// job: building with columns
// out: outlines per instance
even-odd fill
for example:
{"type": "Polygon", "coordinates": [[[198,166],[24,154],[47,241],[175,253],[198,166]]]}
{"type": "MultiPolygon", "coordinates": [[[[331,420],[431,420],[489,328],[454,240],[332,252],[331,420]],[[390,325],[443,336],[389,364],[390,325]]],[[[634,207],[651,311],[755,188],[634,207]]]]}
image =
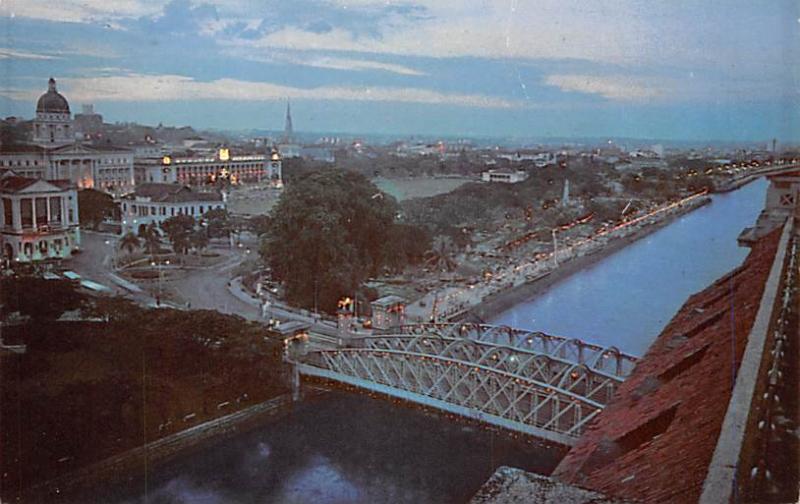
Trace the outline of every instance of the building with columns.
{"type": "Polygon", "coordinates": [[[57,147],[74,142],[76,138],[68,102],[61,94],[57,92],[55,79],[51,77],[48,82],[48,91],[37,100],[36,117],[33,123],[33,143],[42,147],[57,147]]]}
{"type": "Polygon", "coordinates": [[[135,158],[134,180],[136,184],[155,183],[176,183],[195,186],[212,184],[220,180],[227,180],[234,184],[241,183],[269,181],[273,187],[282,187],[282,159],[277,150],[271,151],[269,155],[259,154],[244,154],[236,155],[228,148],[220,148],[214,154],[192,155],[173,154],[156,157],[135,158]]]}
{"type": "Polygon", "coordinates": [[[219,209],[223,210],[227,207],[220,193],[214,192],[204,192],[196,191],[188,186],[171,183],[144,183],[137,186],[135,192],[127,194],[118,200],[122,215],[122,233],[132,232],[138,233],[141,228],[151,223],[159,224],[171,217],[182,215],[188,215],[198,219],[211,210],[219,209]]]}
{"type": "Polygon", "coordinates": [[[8,169],[0,169],[0,248],[4,262],[28,262],[68,258],[80,245],[80,238],[77,190],[69,180],[45,180],[21,176],[8,169]]]}
{"type": "Polygon", "coordinates": [[[134,185],[133,152],[127,149],[111,146],[100,146],[88,145],[77,142],[68,102],[56,89],[55,79],[50,78],[48,91],[38,99],[33,129],[32,143],[27,145],[0,145],[0,168],[11,169],[20,176],[44,179],[67,179],[80,189],[91,188],[115,194],[120,194],[132,190],[134,185]]]}

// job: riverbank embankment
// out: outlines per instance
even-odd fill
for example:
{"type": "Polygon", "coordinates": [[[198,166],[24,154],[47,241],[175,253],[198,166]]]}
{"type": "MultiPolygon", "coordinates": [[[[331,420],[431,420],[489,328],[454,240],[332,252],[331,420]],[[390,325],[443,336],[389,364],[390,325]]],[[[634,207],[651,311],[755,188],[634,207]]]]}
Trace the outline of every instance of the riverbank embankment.
{"type": "MultiPolygon", "coordinates": [[[[99,486],[111,484],[122,480],[135,481],[139,478],[145,486],[149,471],[177,457],[263,425],[266,421],[275,419],[291,412],[293,404],[291,394],[283,394],[269,400],[181,431],[58,477],[31,488],[25,497],[24,502],[51,502],[57,495],[60,502],[79,502],[77,495],[85,497],[87,490],[94,490],[99,486]]],[[[324,390],[317,388],[306,389],[306,396],[313,397],[322,394],[324,390]]]]}
{"type": "Polygon", "coordinates": [[[676,207],[675,211],[663,214],[662,217],[640,226],[622,236],[612,238],[602,245],[596,246],[579,255],[574,255],[568,260],[560,262],[558,266],[546,273],[530,281],[512,286],[490,294],[482,299],[482,301],[455,318],[455,320],[471,319],[488,320],[520,303],[540,295],[559,282],[584,269],[612,255],[631,244],[666,226],[678,218],[711,202],[709,197],[694,199],[682,207],[676,207]]]}

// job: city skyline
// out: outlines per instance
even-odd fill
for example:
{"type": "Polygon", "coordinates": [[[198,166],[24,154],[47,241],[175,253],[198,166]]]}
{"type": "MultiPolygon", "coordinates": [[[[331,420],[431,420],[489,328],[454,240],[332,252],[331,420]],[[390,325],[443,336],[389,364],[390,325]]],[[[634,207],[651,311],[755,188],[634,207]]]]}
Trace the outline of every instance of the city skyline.
{"type": "Polygon", "coordinates": [[[541,2],[532,7],[518,3],[406,2],[345,1],[341,0],[256,3],[234,0],[213,4],[183,0],[150,3],[133,0],[108,6],[101,2],[63,2],[57,9],[44,2],[6,2],[0,8],[6,30],[0,53],[3,76],[0,91],[2,115],[32,116],[31,102],[45,89],[47,77],[54,76],[77,112],[81,103],[92,103],[107,120],[173,124],[227,130],[281,130],[287,98],[292,100],[294,120],[301,131],[368,132],[383,134],[432,134],[469,136],[658,138],[668,140],[797,141],[800,137],[796,64],[800,39],[800,7],[788,1],[758,7],[742,2],[684,2],[679,8],[629,1],[588,8],[579,2],[541,2]]]}

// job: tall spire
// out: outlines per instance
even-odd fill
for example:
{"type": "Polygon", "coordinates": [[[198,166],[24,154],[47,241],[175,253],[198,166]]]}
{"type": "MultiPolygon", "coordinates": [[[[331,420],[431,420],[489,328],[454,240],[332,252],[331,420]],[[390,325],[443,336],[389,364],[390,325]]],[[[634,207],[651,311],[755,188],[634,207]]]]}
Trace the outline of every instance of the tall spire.
{"type": "Polygon", "coordinates": [[[293,127],[292,122],[290,104],[290,102],[287,98],[287,104],[284,135],[284,140],[287,142],[291,142],[293,137],[293,127]]]}

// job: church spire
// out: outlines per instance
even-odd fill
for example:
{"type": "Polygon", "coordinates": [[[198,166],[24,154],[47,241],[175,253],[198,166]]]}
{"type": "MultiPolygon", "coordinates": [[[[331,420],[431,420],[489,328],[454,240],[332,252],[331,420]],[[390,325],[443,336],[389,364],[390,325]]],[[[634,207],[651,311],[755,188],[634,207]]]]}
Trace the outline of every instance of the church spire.
{"type": "Polygon", "coordinates": [[[292,122],[290,104],[290,102],[287,98],[287,104],[285,124],[284,135],[284,140],[287,142],[291,142],[293,138],[293,127],[292,122]]]}

